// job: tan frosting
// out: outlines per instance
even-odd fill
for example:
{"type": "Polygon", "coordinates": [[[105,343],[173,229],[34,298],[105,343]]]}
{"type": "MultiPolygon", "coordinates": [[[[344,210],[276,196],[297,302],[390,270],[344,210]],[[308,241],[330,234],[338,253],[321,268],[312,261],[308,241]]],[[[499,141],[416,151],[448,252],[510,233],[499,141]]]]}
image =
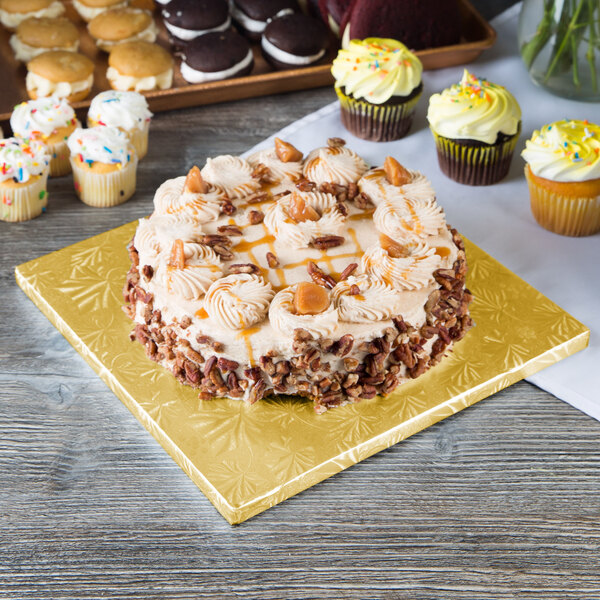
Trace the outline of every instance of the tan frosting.
{"type": "Polygon", "coordinates": [[[307,157],[304,164],[303,172],[305,177],[309,180],[314,182],[318,185],[328,182],[344,185],[357,182],[360,177],[368,170],[368,166],[364,160],[354,152],[345,146],[336,146],[334,147],[324,147],[313,150],[307,157]]]}
{"type": "Polygon", "coordinates": [[[412,201],[405,198],[400,198],[392,200],[385,200],[378,205],[373,215],[375,226],[379,231],[394,240],[401,239],[408,239],[415,240],[424,239],[429,236],[436,235],[445,224],[443,211],[436,203],[412,201]]]}
{"type": "Polygon", "coordinates": [[[411,181],[401,186],[392,185],[387,179],[385,172],[382,168],[377,168],[371,170],[364,174],[358,182],[359,190],[367,195],[372,201],[376,205],[387,199],[395,199],[399,197],[404,197],[412,200],[423,201],[435,201],[435,192],[428,179],[422,174],[417,171],[407,169],[411,177],[411,181]]]}
{"type": "Polygon", "coordinates": [[[201,171],[203,180],[222,190],[225,195],[231,199],[240,199],[253,193],[259,190],[260,184],[258,180],[252,177],[252,173],[253,169],[248,161],[240,157],[228,155],[223,155],[212,158],[208,158],[205,166],[201,171]]]}
{"type": "Polygon", "coordinates": [[[284,162],[279,159],[274,148],[270,148],[255,153],[248,157],[248,163],[254,168],[261,164],[265,165],[268,168],[271,179],[276,183],[287,182],[292,182],[298,180],[302,175],[303,161],[298,161],[284,162]]]}

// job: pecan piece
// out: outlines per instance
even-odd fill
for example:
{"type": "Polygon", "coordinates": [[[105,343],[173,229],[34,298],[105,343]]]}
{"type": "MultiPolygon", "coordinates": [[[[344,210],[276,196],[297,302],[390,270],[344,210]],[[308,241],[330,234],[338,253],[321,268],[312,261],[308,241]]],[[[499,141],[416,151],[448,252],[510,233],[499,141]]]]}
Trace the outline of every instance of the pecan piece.
{"type": "Polygon", "coordinates": [[[219,244],[212,246],[213,251],[220,256],[222,260],[227,261],[234,259],[234,254],[226,247],[219,244]]]}
{"type": "Polygon", "coordinates": [[[234,236],[241,236],[243,233],[239,227],[235,225],[222,225],[217,228],[217,230],[220,234],[234,236]]]}
{"type": "Polygon", "coordinates": [[[256,265],[252,263],[246,263],[244,264],[233,264],[229,266],[229,272],[235,274],[243,273],[250,274],[260,274],[260,268],[256,265]]]}
{"type": "Polygon", "coordinates": [[[275,254],[271,252],[267,252],[266,255],[266,259],[268,264],[270,268],[275,268],[279,267],[280,263],[275,254]]]}
{"type": "Polygon", "coordinates": [[[311,246],[312,246],[320,250],[325,250],[329,248],[340,246],[344,243],[345,239],[343,236],[332,235],[328,235],[315,238],[311,241],[311,246]]]}
{"type": "Polygon", "coordinates": [[[237,210],[233,203],[230,200],[226,199],[227,200],[222,200],[220,204],[220,209],[222,213],[229,216],[233,215],[236,211],[237,210]]]}
{"type": "Polygon", "coordinates": [[[309,192],[313,191],[316,187],[315,183],[310,181],[305,178],[300,178],[296,183],[296,188],[301,191],[305,192],[309,192]]]}
{"type": "Polygon", "coordinates": [[[326,274],[313,262],[309,261],[307,265],[308,274],[310,275],[314,282],[327,288],[331,289],[335,288],[336,282],[331,276],[326,274]]]}
{"type": "Polygon", "coordinates": [[[224,372],[231,371],[235,371],[239,367],[239,363],[235,361],[227,359],[223,357],[220,357],[217,362],[219,369],[224,372]]]}
{"type": "Polygon", "coordinates": [[[262,163],[258,163],[252,172],[251,177],[258,180],[262,182],[266,182],[270,181],[270,175],[268,167],[262,163]]]}
{"type": "MultiPolygon", "coordinates": [[[[342,281],[346,280],[349,276],[353,274],[356,269],[358,268],[358,264],[356,263],[350,263],[342,272],[340,276],[340,281],[342,281]]],[[[358,293],[360,292],[354,292],[356,293],[354,294],[358,293]]],[[[358,286],[354,286],[352,287],[356,287],[358,286]]]]}
{"type": "Polygon", "coordinates": [[[265,216],[263,212],[259,210],[251,210],[248,214],[248,219],[249,223],[253,225],[262,223],[264,219],[265,216]]]}
{"type": "Polygon", "coordinates": [[[260,203],[266,200],[268,195],[267,192],[259,192],[245,199],[248,204],[255,204],[260,203]]]}
{"type": "Polygon", "coordinates": [[[142,269],[142,274],[144,277],[146,281],[150,281],[152,279],[154,272],[153,267],[149,265],[144,265],[142,269]]]}
{"type": "Polygon", "coordinates": [[[373,208],[373,203],[367,194],[361,192],[356,195],[354,199],[356,207],[363,210],[368,210],[373,208]]]}
{"type": "Polygon", "coordinates": [[[341,147],[346,145],[346,141],[342,138],[338,137],[330,137],[332,138],[328,138],[327,143],[329,147],[341,147]]]}
{"type": "Polygon", "coordinates": [[[223,246],[226,248],[232,247],[233,243],[231,239],[225,235],[215,234],[209,234],[207,235],[203,235],[200,239],[200,243],[214,248],[215,245],[223,246]]]}

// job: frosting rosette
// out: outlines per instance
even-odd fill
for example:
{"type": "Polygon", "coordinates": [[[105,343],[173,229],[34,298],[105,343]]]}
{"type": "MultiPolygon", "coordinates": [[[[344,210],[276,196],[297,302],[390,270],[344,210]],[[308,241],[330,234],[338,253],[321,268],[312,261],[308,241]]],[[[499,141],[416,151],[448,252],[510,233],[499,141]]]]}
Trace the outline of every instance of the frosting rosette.
{"type": "Polygon", "coordinates": [[[387,250],[378,245],[374,245],[367,249],[361,260],[362,270],[373,277],[378,278],[398,289],[407,290],[414,290],[426,287],[433,282],[433,271],[441,265],[441,257],[435,253],[435,249],[423,242],[409,243],[402,246],[404,256],[392,257],[387,250]]]}
{"type": "Polygon", "coordinates": [[[311,152],[306,158],[303,169],[303,174],[308,180],[320,185],[324,183],[333,183],[342,185],[346,185],[357,182],[360,177],[368,170],[368,165],[360,156],[345,146],[330,146],[316,149],[311,152]]]}
{"type": "Polygon", "coordinates": [[[380,279],[372,278],[365,274],[357,276],[351,276],[337,284],[332,291],[333,300],[337,308],[340,320],[353,323],[367,323],[377,321],[387,320],[398,313],[399,295],[397,291],[380,279]]]}
{"type": "Polygon", "coordinates": [[[23,102],[15,107],[10,119],[11,127],[15,135],[24,138],[36,138],[47,139],[58,129],[73,126],[76,120],[75,113],[73,109],[64,98],[52,97],[45,97],[23,102]]]}
{"type": "Polygon", "coordinates": [[[345,49],[341,49],[333,62],[331,71],[336,81],[336,88],[343,88],[345,93],[357,99],[363,99],[372,104],[383,104],[394,96],[402,97],[409,96],[421,83],[423,66],[419,59],[402,43],[393,39],[377,38],[367,38],[363,40],[351,40],[345,49]]]}
{"type": "Polygon", "coordinates": [[[526,141],[526,148],[521,152],[534,175],[555,181],[564,182],[577,182],[600,178],[600,126],[587,121],[575,120],[564,120],[545,125],[539,130],[534,131],[531,139],[526,141]]]}
{"type": "Polygon", "coordinates": [[[223,155],[213,158],[208,158],[205,166],[201,171],[202,179],[222,191],[229,198],[233,200],[243,198],[256,192],[260,189],[260,182],[252,176],[253,170],[249,162],[242,158],[237,156],[227,155],[223,155]]]}
{"type": "Polygon", "coordinates": [[[11,179],[16,183],[26,183],[33,178],[42,175],[48,171],[49,158],[47,154],[46,146],[40,142],[29,140],[22,140],[18,138],[0,139],[0,183],[11,179]]]}
{"type": "Polygon", "coordinates": [[[434,202],[423,202],[411,200],[405,197],[385,200],[378,205],[373,215],[373,219],[376,229],[390,238],[396,241],[411,240],[416,241],[431,236],[436,235],[445,224],[445,218],[441,207],[434,202]]]}
{"type": "Polygon", "coordinates": [[[85,129],[79,128],[75,129],[68,139],[67,143],[72,156],[79,156],[81,161],[90,163],[97,162],[108,164],[115,164],[121,167],[128,163],[131,159],[131,148],[129,139],[125,133],[116,127],[97,126],[85,129]]]}
{"type": "Polygon", "coordinates": [[[274,183],[293,182],[299,179],[302,175],[303,161],[295,161],[283,162],[277,155],[275,148],[262,150],[257,152],[248,157],[248,163],[254,168],[261,164],[268,168],[270,178],[274,183]]]}
{"type": "Polygon", "coordinates": [[[153,201],[156,215],[176,215],[192,217],[202,223],[213,221],[219,217],[221,210],[221,201],[225,198],[223,193],[214,187],[205,193],[196,193],[188,191],[185,186],[186,176],[182,176],[166,181],[160,185],[155,194],[153,201]]]}
{"type": "Polygon", "coordinates": [[[246,328],[258,323],[264,319],[269,309],[269,304],[274,295],[271,284],[258,275],[241,273],[228,275],[214,282],[206,293],[204,301],[204,309],[215,324],[234,330],[246,328]]]}
{"type": "Polygon", "coordinates": [[[301,192],[297,190],[280,198],[268,208],[265,214],[264,223],[270,232],[276,239],[276,243],[297,249],[308,248],[314,239],[326,235],[338,235],[344,230],[345,218],[339,210],[335,196],[321,192],[301,192]],[[294,208],[297,203],[312,210],[314,220],[304,220],[298,221],[293,218],[294,208]]]}
{"type": "Polygon", "coordinates": [[[499,133],[511,136],[518,132],[521,119],[521,110],[515,98],[506,88],[475,76],[465,69],[461,82],[430,97],[427,118],[433,131],[440,136],[455,140],[465,139],[474,140],[487,144],[495,144],[499,133]]]}
{"type": "Polygon", "coordinates": [[[197,243],[182,243],[183,253],[183,264],[176,264],[170,259],[175,251],[175,247],[181,240],[177,239],[173,243],[168,257],[163,254],[156,275],[156,279],[159,285],[163,286],[171,295],[187,300],[198,300],[203,297],[214,281],[218,280],[223,273],[220,259],[210,247],[197,243]]]}
{"type": "Polygon", "coordinates": [[[295,329],[301,328],[307,331],[313,338],[328,337],[335,331],[339,320],[338,312],[333,302],[322,312],[318,314],[295,314],[294,301],[297,284],[279,291],[274,297],[269,308],[269,319],[273,328],[284,337],[291,338],[295,329]]]}
{"type": "Polygon", "coordinates": [[[145,125],[153,116],[148,107],[148,103],[143,95],[136,92],[109,90],[100,93],[93,98],[88,113],[88,119],[95,125],[101,125],[121,128],[125,130],[138,129],[144,129],[145,125]]]}
{"type": "Polygon", "coordinates": [[[376,206],[385,200],[404,197],[414,201],[429,202],[435,202],[435,192],[429,180],[420,172],[407,169],[411,177],[410,181],[400,186],[393,185],[388,180],[383,168],[375,168],[364,174],[358,182],[358,187],[361,192],[366,194],[376,206]]]}

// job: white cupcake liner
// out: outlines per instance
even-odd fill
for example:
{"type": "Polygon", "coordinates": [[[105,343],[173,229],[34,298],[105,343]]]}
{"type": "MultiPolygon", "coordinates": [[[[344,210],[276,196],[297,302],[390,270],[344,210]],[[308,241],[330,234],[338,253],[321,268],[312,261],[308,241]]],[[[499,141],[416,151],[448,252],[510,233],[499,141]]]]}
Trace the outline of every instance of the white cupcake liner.
{"type": "Polygon", "coordinates": [[[63,140],[56,143],[47,145],[50,158],[49,169],[50,167],[49,176],[52,177],[56,177],[63,176],[71,172],[70,153],[67,142],[63,140]]]}

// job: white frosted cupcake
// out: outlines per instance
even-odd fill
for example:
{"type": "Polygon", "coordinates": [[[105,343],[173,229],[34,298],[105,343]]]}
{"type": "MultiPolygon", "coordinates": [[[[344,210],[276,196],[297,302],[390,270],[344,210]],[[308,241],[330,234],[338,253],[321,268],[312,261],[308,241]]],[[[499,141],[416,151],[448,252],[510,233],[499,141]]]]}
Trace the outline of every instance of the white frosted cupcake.
{"type": "Polygon", "coordinates": [[[99,93],[92,101],[88,113],[87,121],[89,127],[102,126],[117,127],[128,135],[136,151],[139,160],[147,154],[149,128],[152,115],[148,108],[148,104],[144,96],[136,92],[124,91],[110,91],[99,93]]]}
{"type": "Polygon", "coordinates": [[[2,221],[16,222],[32,219],[40,215],[47,205],[47,195],[46,186],[48,174],[48,159],[45,146],[39,142],[12,138],[0,140],[0,217],[2,221]]]}
{"type": "Polygon", "coordinates": [[[87,129],[77,128],[68,139],[68,146],[71,154],[70,158],[73,171],[75,189],[82,202],[95,207],[108,207],[120,204],[128,200],[135,191],[136,181],[137,157],[127,135],[118,128],[100,126],[87,129]]]}
{"type": "Polygon", "coordinates": [[[16,106],[11,116],[10,122],[12,130],[15,136],[24,139],[28,138],[42,142],[46,145],[50,160],[50,177],[61,176],[69,173],[71,169],[69,158],[69,151],[66,141],[71,133],[80,125],[72,108],[64,98],[46,97],[35,100],[24,102],[16,106]]]}

